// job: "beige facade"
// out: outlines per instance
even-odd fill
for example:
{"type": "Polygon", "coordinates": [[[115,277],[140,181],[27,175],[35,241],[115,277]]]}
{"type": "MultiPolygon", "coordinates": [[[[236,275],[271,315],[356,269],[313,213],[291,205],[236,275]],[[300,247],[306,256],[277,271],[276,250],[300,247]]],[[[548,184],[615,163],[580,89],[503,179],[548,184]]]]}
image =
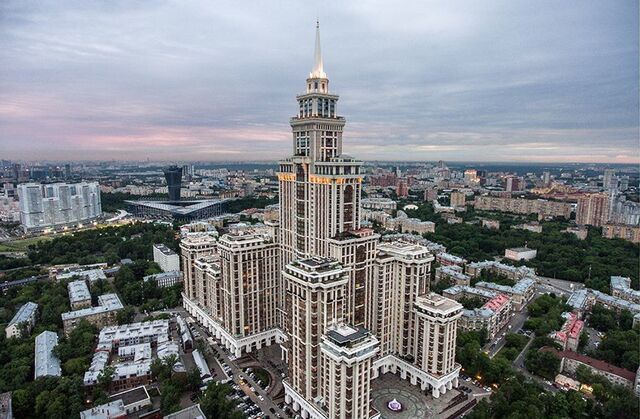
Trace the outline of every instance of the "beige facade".
{"type": "Polygon", "coordinates": [[[322,374],[322,399],[323,409],[329,418],[343,419],[358,418],[367,418],[372,416],[372,412],[370,396],[372,373],[372,362],[378,350],[378,341],[368,330],[344,325],[331,325],[321,340],[322,374]]]}
{"type": "Polygon", "coordinates": [[[263,332],[277,327],[277,297],[279,293],[279,283],[280,267],[278,247],[271,236],[250,234],[225,234],[220,239],[218,245],[221,266],[220,297],[222,323],[225,330],[233,336],[242,337],[263,332]]]}
{"type": "Polygon", "coordinates": [[[474,205],[476,210],[507,212],[519,214],[538,214],[539,218],[556,217],[570,218],[572,208],[571,203],[550,201],[540,199],[536,200],[523,199],[519,198],[506,198],[487,196],[480,196],[475,198],[474,205]]]}
{"type": "Polygon", "coordinates": [[[180,243],[184,280],[184,292],[189,299],[198,301],[199,297],[198,289],[196,285],[195,267],[195,263],[197,259],[214,254],[216,246],[216,240],[213,236],[206,233],[198,233],[185,236],[180,243]]]}
{"type": "Polygon", "coordinates": [[[286,356],[289,369],[288,384],[307,401],[314,400],[322,395],[319,380],[321,376],[320,351],[320,339],[330,324],[342,322],[344,317],[345,296],[350,273],[335,260],[316,257],[292,262],[285,267],[283,274],[286,286],[286,297],[288,339],[285,345],[286,356]]]}

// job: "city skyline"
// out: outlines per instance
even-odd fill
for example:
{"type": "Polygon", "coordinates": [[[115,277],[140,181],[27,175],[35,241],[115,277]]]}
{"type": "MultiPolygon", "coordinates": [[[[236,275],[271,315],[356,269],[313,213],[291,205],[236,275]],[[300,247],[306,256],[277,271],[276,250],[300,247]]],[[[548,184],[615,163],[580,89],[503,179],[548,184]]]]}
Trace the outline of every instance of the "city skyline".
{"type": "Polygon", "coordinates": [[[604,12],[606,5],[589,3],[579,9],[548,3],[532,5],[512,2],[462,6],[412,5],[401,9],[355,4],[318,10],[255,5],[249,11],[228,5],[215,10],[197,2],[179,7],[171,3],[135,6],[124,3],[94,6],[71,2],[33,6],[10,2],[3,4],[2,60],[13,64],[0,72],[0,147],[4,157],[16,159],[87,160],[183,160],[206,161],[276,160],[286,155],[292,139],[286,123],[294,103],[286,92],[302,90],[297,75],[310,69],[314,60],[309,51],[316,15],[321,20],[325,69],[332,79],[333,90],[344,96],[339,112],[350,120],[345,138],[345,151],[365,160],[412,160],[638,163],[637,3],[604,12]]]}

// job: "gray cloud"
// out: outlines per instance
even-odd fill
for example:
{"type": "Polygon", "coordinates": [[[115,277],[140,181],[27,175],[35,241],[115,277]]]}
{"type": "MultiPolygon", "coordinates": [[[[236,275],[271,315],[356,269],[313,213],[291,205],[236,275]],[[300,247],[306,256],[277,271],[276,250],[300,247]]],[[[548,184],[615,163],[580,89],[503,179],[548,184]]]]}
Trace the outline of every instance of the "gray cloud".
{"type": "Polygon", "coordinates": [[[345,152],[365,159],[438,159],[461,160],[638,161],[638,2],[569,2],[539,1],[389,2],[375,1],[329,2],[321,7],[293,1],[262,2],[156,1],[8,1],[0,4],[0,151],[9,158],[246,159],[275,159],[290,153],[288,118],[296,111],[295,94],[301,92],[311,64],[315,16],[320,15],[325,64],[333,90],[341,95],[340,110],[347,118],[345,152]]]}

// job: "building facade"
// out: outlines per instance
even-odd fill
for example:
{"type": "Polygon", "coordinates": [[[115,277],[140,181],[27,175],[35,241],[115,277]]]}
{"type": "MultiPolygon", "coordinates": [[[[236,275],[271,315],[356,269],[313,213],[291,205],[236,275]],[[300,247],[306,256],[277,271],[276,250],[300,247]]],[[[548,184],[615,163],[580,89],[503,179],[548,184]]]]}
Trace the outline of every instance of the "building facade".
{"type": "Polygon", "coordinates": [[[102,215],[100,188],[97,182],[86,183],[86,182],[74,184],[61,183],[49,184],[42,184],[30,183],[18,185],[18,195],[20,203],[20,218],[22,226],[25,232],[42,231],[49,229],[57,229],[82,225],[93,221],[102,215]]]}

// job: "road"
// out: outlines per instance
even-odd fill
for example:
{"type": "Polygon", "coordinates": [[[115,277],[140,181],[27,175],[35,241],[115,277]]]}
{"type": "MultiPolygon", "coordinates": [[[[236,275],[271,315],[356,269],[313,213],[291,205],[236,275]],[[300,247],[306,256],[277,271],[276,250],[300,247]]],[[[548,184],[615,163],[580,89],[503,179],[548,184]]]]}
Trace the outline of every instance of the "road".
{"type": "MultiPolygon", "coordinates": [[[[270,399],[265,391],[252,379],[239,368],[234,361],[230,360],[228,352],[216,342],[211,346],[206,340],[203,340],[207,346],[211,347],[215,353],[217,353],[225,364],[229,366],[233,380],[256,405],[263,411],[265,415],[274,416],[270,409],[272,409],[283,418],[290,417],[282,409],[270,399]],[[262,400],[257,396],[262,396],[262,400]]],[[[199,324],[194,323],[195,329],[200,333],[201,337],[209,336],[199,324]]],[[[178,312],[185,318],[190,315],[181,308],[178,312]]]]}
{"type": "Polygon", "coordinates": [[[511,333],[515,333],[517,330],[521,329],[528,317],[528,312],[526,306],[522,311],[512,313],[514,314],[509,321],[498,333],[494,339],[488,342],[483,349],[486,351],[491,359],[502,349],[506,342],[506,334],[511,333]],[[497,338],[498,342],[494,345],[497,338]],[[505,336],[501,336],[504,332],[505,336]]]}

